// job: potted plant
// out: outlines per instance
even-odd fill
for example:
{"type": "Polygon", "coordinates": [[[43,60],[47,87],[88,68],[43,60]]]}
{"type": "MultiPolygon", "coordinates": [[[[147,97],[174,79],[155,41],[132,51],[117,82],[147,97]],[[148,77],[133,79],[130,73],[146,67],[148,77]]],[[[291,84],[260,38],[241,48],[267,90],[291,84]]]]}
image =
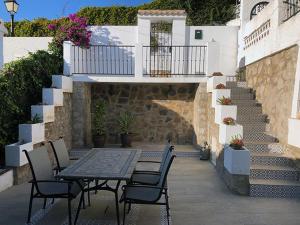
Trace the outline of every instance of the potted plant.
{"type": "Polygon", "coordinates": [[[217,85],[216,88],[217,89],[226,89],[226,86],[223,84],[221,83],[217,85]]]}
{"type": "Polygon", "coordinates": [[[250,173],[250,152],[244,146],[243,139],[239,136],[237,135],[233,137],[230,143],[230,145],[225,147],[224,156],[224,165],[227,170],[230,174],[245,175],[249,175],[250,173]]]}
{"type": "Polygon", "coordinates": [[[93,137],[94,147],[99,148],[100,148],[104,147],[106,140],[106,126],[105,122],[106,116],[106,104],[104,101],[100,100],[96,102],[95,106],[95,110],[93,118],[94,124],[94,133],[93,137]]]}
{"type": "Polygon", "coordinates": [[[42,120],[38,114],[35,114],[32,118],[31,120],[24,124],[20,124],[19,127],[19,140],[22,141],[27,142],[25,143],[31,142],[34,144],[36,144],[44,141],[45,139],[45,125],[42,121],[42,120]]]}
{"type": "Polygon", "coordinates": [[[121,135],[120,133],[122,147],[131,147],[131,141],[132,143],[131,134],[131,127],[134,120],[134,118],[132,114],[130,112],[126,111],[126,112],[121,113],[119,118],[118,120],[120,128],[121,135]]]}
{"type": "Polygon", "coordinates": [[[230,98],[224,96],[220,98],[217,101],[218,104],[215,107],[215,122],[220,125],[224,123],[223,122],[224,118],[229,117],[233,118],[235,121],[237,117],[237,107],[236,105],[232,105],[232,102],[230,98]]]}
{"type": "Polygon", "coordinates": [[[231,117],[226,117],[223,119],[223,123],[226,125],[235,125],[235,120],[231,117]]]}
{"type": "Polygon", "coordinates": [[[210,147],[207,142],[206,143],[205,141],[203,146],[200,146],[200,160],[209,160],[210,158],[210,151],[211,151],[210,147]]]}
{"type": "Polygon", "coordinates": [[[225,117],[222,124],[220,124],[219,131],[219,142],[222,144],[229,144],[232,140],[233,135],[235,137],[237,136],[242,137],[243,133],[243,126],[236,124],[236,121],[231,117],[225,117]]]}
{"type": "Polygon", "coordinates": [[[207,92],[211,92],[215,89],[217,85],[222,84],[225,86],[226,86],[226,82],[227,80],[226,76],[222,76],[224,75],[220,72],[214,72],[211,77],[208,78],[207,85],[207,92]]]}

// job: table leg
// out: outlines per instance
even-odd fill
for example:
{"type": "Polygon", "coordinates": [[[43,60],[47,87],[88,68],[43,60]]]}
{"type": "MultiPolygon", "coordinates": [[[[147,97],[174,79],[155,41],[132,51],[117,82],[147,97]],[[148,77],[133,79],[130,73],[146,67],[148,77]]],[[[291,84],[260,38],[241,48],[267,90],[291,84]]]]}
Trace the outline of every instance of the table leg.
{"type": "Polygon", "coordinates": [[[119,209],[119,205],[118,192],[121,181],[117,181],[119,182],[117,184],[114,193],[115,191],[115,201],[116,207],[117,221],[118,225],[120,225],[120,220],[119,209]]]}

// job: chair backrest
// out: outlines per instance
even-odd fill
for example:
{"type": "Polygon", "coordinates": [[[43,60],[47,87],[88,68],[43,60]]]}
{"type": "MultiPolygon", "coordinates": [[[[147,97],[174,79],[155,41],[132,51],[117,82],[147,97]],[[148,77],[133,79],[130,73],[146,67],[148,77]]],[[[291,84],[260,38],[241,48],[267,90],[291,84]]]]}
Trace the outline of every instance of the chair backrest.
{"type": "Polygon", "coordinates": [[[42,146],[29,152],[25,150],[23,150],[25,153],[29,163],[32,174],[33,180],[35,180],[33,181],[54,179],[54,177],[52,168],[49,156],[47,150],[46,146],[42,146]]]}
{"type": "Polygon", "coordinates": [[[162,172],[164,165],[166,162],[168,155],[171,154],[174,149],[174,146],[172,146],[169,144],[167,144],[164,149],[162,157],[162,160],[160,165],[159,172],[162,172]]]}
{"type": "Polygon", "coordinates": [[[52,147],[56,161],[58,168],[61,172],[61,169],[66,167],[70,165],[71,164],[68,151],[65,144],[64,140],[61,138],[57,140],[52,142],[51,140],[50,143],[52,147]]]}
{"type": "Polygon", "coordinates": [[[171,153],[170,155],[169,153],[166,159],[166,163],[165,161],[161,174],[160,180],[158,184],[158,186],[162,189],[163,189],[166,183],[167,178],[169,171],[174,159],[176,156],[175,154],[171,153]]]}

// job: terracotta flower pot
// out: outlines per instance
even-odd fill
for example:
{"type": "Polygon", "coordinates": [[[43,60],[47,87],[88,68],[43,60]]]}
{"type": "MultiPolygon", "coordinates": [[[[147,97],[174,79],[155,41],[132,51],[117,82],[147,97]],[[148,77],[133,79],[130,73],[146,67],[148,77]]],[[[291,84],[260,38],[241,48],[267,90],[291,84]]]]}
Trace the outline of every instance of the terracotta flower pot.
{"type": "Polygon", "coordinates": [[[94,135],[93,140],[95,149],[96,148],[103,148],[106,142],[106,135],[94,135]]]}

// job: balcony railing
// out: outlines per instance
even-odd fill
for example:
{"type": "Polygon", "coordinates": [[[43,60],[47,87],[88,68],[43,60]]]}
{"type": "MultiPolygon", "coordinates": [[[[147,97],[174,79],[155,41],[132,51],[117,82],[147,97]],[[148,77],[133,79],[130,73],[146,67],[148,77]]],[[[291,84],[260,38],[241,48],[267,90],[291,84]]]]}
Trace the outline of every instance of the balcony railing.
{"type": "Polygon", "coordinates": [[[206,56],[207,46],[143,46],[143,75],[153,77],[168,77],[181,75],[182,76],[202,76],[206,75],[206,56]]]}
{"type": "Polygon", "coordinates": [[[285,6],[286,4],[286,14],[284,20],[285,21],[289,20],[290,18],[294,16],[298,13],[300,12],[300,0],[286,0],[287,1],[284,1],[285,6]]]}
{"type": "Polygon", "coordinates": [[[135,59],[134,61],[135,53],[135,46],[124,46],[102,45],[93,45],[88,49],[84,49],[73,45],[72,48],[73,53],[72,74],[86,74],[109,75],[134,75],[135,67],[135,59]]]}

